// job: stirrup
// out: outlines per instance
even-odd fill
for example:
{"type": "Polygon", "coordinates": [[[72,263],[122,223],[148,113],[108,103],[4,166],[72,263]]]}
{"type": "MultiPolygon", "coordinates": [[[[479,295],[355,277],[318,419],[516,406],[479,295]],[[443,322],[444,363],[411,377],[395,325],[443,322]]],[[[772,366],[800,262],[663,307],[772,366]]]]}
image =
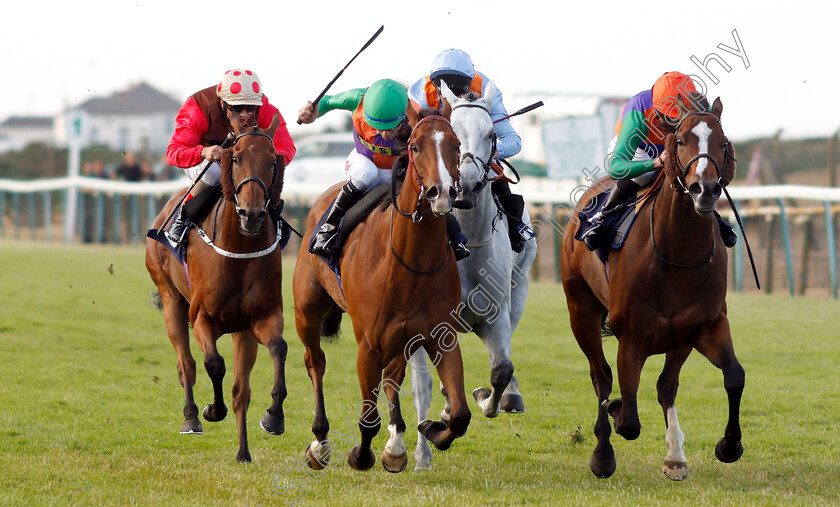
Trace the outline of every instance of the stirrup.
{"type": "Polygon", "coordinates": [[[169,230],[165,231],[165,235],[173,247],[179,246],[187,246],[188,242],[190,228],[184,219],[178,217],[173,223],[169,230]]]}
{"type": "Polygon", "coordinates": [[[453,243],[452,246],[456,260],[456,262],[468,257],[471,253],[469,249],[467,248],[465,244],[461,243],[453,243]]]}
{"type": "Polygon", "coordinates": [[[316,239],[311,249],[311,253],[328,257],[334,255],[334,248],[332,245],[338,232],[336,228],[324,230],[324,226],[329,225],[325,223],[316,235],[316,239]]]}

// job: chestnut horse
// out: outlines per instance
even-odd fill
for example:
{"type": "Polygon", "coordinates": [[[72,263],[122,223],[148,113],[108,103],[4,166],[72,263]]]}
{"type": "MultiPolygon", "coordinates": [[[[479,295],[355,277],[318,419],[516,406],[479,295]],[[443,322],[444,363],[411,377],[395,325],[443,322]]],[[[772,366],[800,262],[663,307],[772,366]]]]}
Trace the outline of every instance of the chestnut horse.
{"type": "MultiPolygon", "coordinates": [[[[284,326],[281,289],[281,251],[276,247],[279,240],[279,229],[266,215],[270,205],[279,203],[283,182],[284,156],[276,154],[272,140],[280,120],[276,115],[269,129],[245,131],[234,121],[236,137],[232,147],[225,150],[221,159],[223,199],[201,226],[208,231],[203,242],[196,231],[192,231],[185,267],[160,243],[147,238],[146,266],[160,294],[167,331],[178,356],[177,367],[180,381],[185,391],[184,421],[180,433],[203,433],[193,395],[196,376],[195,363],[190,351],[188,324],[192,325],[196,340],[205,357],[204,366],[213,384],[214,400],[202,412],[207,421],[221,421],[227,414],[222,388],[226,365],[215,346],[221,334],[232,333],[234,348],[233,408],[236,415],[239,435],[239,447],[236,459],[240,462],[251,462],[247,441],[246,414],[250,401],[249,377],[255,362],[259,343],[268,347],[275,369],[275,381],[272,393],[273,401],[261,421],[261,426],[273,435],[284,432],[283,402],[286,396],[284,369],[287,347],[282,335],[284,326]]],[[[182,192],[172,197],[154,222],[153,227],[159,227],[182,196],[182,192]]]]}
{"type": "Polygon", "coordinates": [[[590,365],[590,374],[598,400],[598,415],[594,430],[598,442],[589,465],[597,477],[610,477],[616,466],[608,415],[614,418],[616,433],[631,441],[639,436],[641,428],[637,410],[637,393],[641,370],[646,358],[654,354],[666,354],[663,370],[657,382],[658,399],[664,413],[668,451],[662,470],[666,476],[677,481],[689,476],[675,404],[680,370],[693,348],[705,356],[711,363],[722,370],[729,404],[729,420],[714,453],[721,462],[736,462],[743,452],[738,412],[746,374],[735,356],[727,314],[726,297],[727,253],[718,240],[719,228],[713,212],[723,187],[735,176],[734,154],[720,123],[722,104],[717,98],[710,111],[687,113],[666,141],[666,165],[647,195],[647,199],[621,250],[610,251],[607,270],[596,254],[574,239],[578,221],[572,221],[563,242],[561,273],[573,332],[590,365]],[[609,326],[618,340],[617,364],[621,398],[610,400],[612,373],[602,350],[601,322],[609,311],[609,326]]]}
{"type": "MultiPolygon", "coordinates": [[[[440,450],[449,448],[453,440],[466,432],[471,417],[464,393],[463,367],[453,313],[460,300],[459,276],[454,255],[448,243],[445,214],[450,212],[456,195],[459,142],[448,121],[440,116],[428,116],[420,120],[412,113],[409,122],[414,125],[408,144],[408,166],[404,182],[398,194],[392,181],[393,202],[388,206],[377,208],[352,231],[342,249],[339,261],[341,282],[321,258],[309,253],[306,242],[301,246],[293,280],[296,328],[305,348],[305,362],[315,392],[315,415],[312,428],[315,439],[306,450],[309,466],[318,470],[328,465],[332,449],[328,440],[329,424],[326,415],[323,388],[326,358],[320,343],[321,336],[335,334],[343,311],[350,315],[358,348],[356,364],[363,402],[356,410],[362,440],[347,455],[350,466],[358,470],[368,470],[377,461],[370,445],[381,425],[376,405],[378,396],[382,391],[387,395],[391,419],[388,428],[391,436],[382,456],[383,465],[387,471],[399,472],[406,466],[407,458],[402,439],[406,426],[400,413],[399,396],[408,358],[422,346],[432,358],[440,378],[450,395],[452,405],[448,424],[423,420],[418,430],[440,450]]],[[[316,201],[308,217],[306,237],[310,237],[319,220],[338,192],[340,185],[334,185],[316,201]]]]}

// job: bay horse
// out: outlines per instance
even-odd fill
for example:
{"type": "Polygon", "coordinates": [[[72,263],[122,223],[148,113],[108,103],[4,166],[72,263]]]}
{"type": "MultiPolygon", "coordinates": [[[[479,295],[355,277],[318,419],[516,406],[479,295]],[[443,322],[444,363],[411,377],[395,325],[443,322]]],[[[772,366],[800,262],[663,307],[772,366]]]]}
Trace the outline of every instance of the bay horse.
{"type": "MultiPolygon", "coordinates": [[[[176,351],[179,379],[185,391],[184,419],[181,434],[203,433],[193,392],[196,376],[195,363],[190,350],[188,324],[192,325],[196,340],[205,357],[204,364],[213,386],[214,400],[202,413],[207,421],[222,421],[227,413],[222,390],[225,364],[215,345],[221,334],[232,333],[234,358],[233,408],[236,415],[239,437],[238,462],[251,462],[247,439],[246,415],[251,395],[249,378],[256,359],[259,342],[267,347],[274,362],[275,377],[271,404],[261,421],[261,426],[271,434],[284,433],[285,365],[287,345],[283,338],[281,249],[277,248],[279,230],[267,216],[268,207],[279,202],[283,184],[284,156],[276,154],[272,139],[280,119],[276,116],[268,129],[243,129],[234,118],[233,125],[236,137],[232,147],[224,150],[220,163],[222,170],[221,184],[224,198],[201,225],[207,232],[203,242],[196,231],[192,231],[184,267],[161,243],[147,238],[146,266],[159,292],[168,335],[176,351]]],[[[159,228],[173,207],[181,201],[182,191],[171,198],[152,225],[159,228]]]]}
{"type": "MultiPolygon", "coordinates": [[[[408,143],[406,177],[398,193],[392,180],[393,203],[377,208],[351,232],[339,255],[340,281],[323,260],[309,252],[305,241],[301,247],[295,269],[293,283],[296,329],[306,350],[304,359],[315,393],[315,414],[312,429],[315,439],[307,448],[308,466],[317,470],[327,466],[334,451],[328,437],[330,426],[326,415],[323,388],[326,359],[319,340],[337,332],[342,312],[350,314],[358,349],[356,364],[363,402],[356,409],[362,441],[347,454],[348,463],[356,470],[368,470],[376,460],[370,444],[380,428],[380,419],[376,408],[378,395],[385,393],[390,410],[389,439],[382,456],[383,467],[391,473],[403,470],[408,460],[402,439],[406,426],[400,412],[399,398],[407,362],[414,350],[422,347],[432,358],[442,382],[450,394],[452,407],[449,422],[422,421],[417,429],[440,450],[448,449],[453,441],[467,431],[470,415],[464,392],[462,360],[452,313],[459,303],[460,287],[457,265],[447,237],[445,223],[457,193],[458,140],[447,119],[433,115],[420,118],[412,111],[408,118],[413,128],[408,143]]],[[[320,218],[336,196],[341,185],[337,184],[325,192],[315,203],[308,217],[306,237],[310,237],[320,218]]]]}
{"type": "MultiPolygon", "coordinates": [[[[522,251],[517,253],[512,250],[507,230],[508,223],[499,204],[495,199],[490,184],[495,177],[491,164],[495,148],[495,134],[490,112],[497,89],[492,81],[486,86],[484,96],[456,97],[442,80],[441,91],[443,98],[443,115],[448,117],[461,144],[459,167],[461,190],[454,213],[470,243],[471,256],[458,262],[461,285],[461,302],[458,322],[461,333],[474,332],[484,343],[489,355],[491,389],[479,386],[472,393],[484,415],[489,418],[497,417],[500,411],[511,413],[524,412],[525,408],[518,386],[511,357],[512,336],[524,312],[529,282],[528,274],[537,250],[536,241],[527,241],[522,251]]],[[[432,382],[423,352],[418,350],[411,359],[413,400],[420,420],[425,419],[431,402],[432,382]]],[[[432,455],[425,438],[419,435],[415,454],[416,470],[430,469],[432,455]]],[[[449,404],[445,389],[440,386],[445,398],[444,419],[448,416],[449,404]]]]}
{"type": "MultiPolygon", "coordinates": [[[[574,239],[578,222],[573,219],[562,244],[561,273],[573,332],[590,365],[590,375],[598,400],[598,416],[593,430],[598,440],[589,465],[596,477],[610,477],[616,467],[608,415],[614,418],[615,431],[629,441],[638,437],[641,430],[636,399],[641,370],[647,357],[665,353],[664,367],[657,381],[658,399],[664,413],[668,451],[661,471],[670,479],[683,480],[689,475],[675,403],[680,369],[694,348],[722,371],[730,410],[725,431],[714,452],[718,460],[728,463],[738,460],[743,452],[738,412],[746,375],[734,352],[726,306],[727,252],[717,241],[720,231],[713,212],[723,187],[735,176],[734,152],[721,126],[722,103],[718,97],[710,109],[687,113],[666,140],[666,164],[650,191],[622,248],[608,253],[608,273],[596,254],[574,239]],[[621,398],[610,400],[612,373],[603,353],[601,323],[608,311],[609,327],[618,340],[617,363],[621,398]]],[[[587,203],[581,202],[577,209],[583,209],[587,203]]]]}

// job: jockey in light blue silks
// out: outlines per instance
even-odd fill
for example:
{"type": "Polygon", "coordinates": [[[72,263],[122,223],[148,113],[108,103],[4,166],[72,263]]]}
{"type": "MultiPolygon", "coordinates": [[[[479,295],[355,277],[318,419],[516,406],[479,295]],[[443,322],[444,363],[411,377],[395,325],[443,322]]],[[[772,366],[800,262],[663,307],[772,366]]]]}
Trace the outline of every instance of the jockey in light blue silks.
{"type": "MultiPolygon", "coordinates": [[[[481,98],[490,79],[482,73],[475,70],[471,59],[467,53],[458,49],[447,49],[436,56],[432,63],[430,74],[414,83],[408,90],[408,96],[418,110],[426,107],[441,108],[440,82],[444,81],[456,96],[463,97],[471,93],[481,98]]],[[[526,240],[534,237],[533,229],[523,222],[524,201],[521,196],[511,193],[508,180],[502,176],[501,167],[494,161],[494,170],[500,175],[491,185],[493,193],[497,196],[508,218],[510,238],[513,249],[517,252],[521,251],[526,240]]],[[[521,148],[521,138],[511,125],[509,120],[505,119],[493,125],[497,137],[495,159],[507,158],[518,154],[521,148]]],[[[490,114],[493,121],[505,118],[508,114],[503,103],[501,92],[497,89],[491,108],[490,114]]]]}

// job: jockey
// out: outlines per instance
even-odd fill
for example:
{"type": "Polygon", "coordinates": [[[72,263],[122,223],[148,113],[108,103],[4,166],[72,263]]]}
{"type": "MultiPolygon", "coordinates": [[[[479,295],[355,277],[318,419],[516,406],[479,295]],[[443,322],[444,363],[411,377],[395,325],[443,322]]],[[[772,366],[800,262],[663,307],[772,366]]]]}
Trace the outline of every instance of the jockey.
{"type": "MultiPolygon", "coordinates": [[[[383,183],[390,182],[393,164],[404,151],[411,132],[407,117],[408,101],[404,86],[392,79],[382,79],[365,88],[353,89],[333,96],[325,95],[318,103],[316,108],[309,100],[299,111],[298,118],[300,122],[308,124],[329,111],[337,109],[353,111],[352,117],[355,143],[355,147],[347,157],[345,170],[348,180],[341,189],[320,230],[310,251],[322,255],[332,255],[336,253],[334,239],[338,226],[348,209],[361,199],[367,191],[383,183]]],[[[463,245],[456,241],[451,241],[457,259],[462,258],[469,253],[463,245]]]]}
{"type": "MultiPolygon", "coordinates": [[[[673,71],[664,74],[657,79],[652,88],[641,92],[629,99],[623,108],[616,126],[616,136],[612,139],[608,151],[608,173],[615,180],[615,184],[596,224],[581,237],[589,250],[595,250],[606,240],[609,233],[603,225],[605,216],[616,210],[619,206],[642,188],[652,183],[666,162],[665,141],[667,134],[673,132],[682,116],[690,108],[696,109],[701,102],[708,109],[707,101],[696,89],[694,82],[687,75],[673,71]]],[[[734,232],[730,235],[732,228],[718,217],[725,244],[734,241],[734,232]]]]}
{"type": "MultiPolygon", "coordinates": [[[[483,96],[486,86],[491,81],[487,76],[476,70],[468,54],[458,49],[447,49],[437,55],[432,63],[430,74],[414,83],[409,89],[408,95],[418,110],[426,107],[441,108],[440,82],[444,81],[456,96],[461,97],[471,93],[479,97],[483,96]]],[[[493,193],[497,195],[508,219],[510,240],[514,250],[520,253],[526,240],[534,237],[534,230],[522,221],[524,206],[523,197],[511,193],[508,180],[501,177],[495,180],[491,186],[493,193]]],[[[496,153],[492,154],[494,159],[508,158],[518,154],[521,148],[521,138],[511,125],[509,120],[505,119],[493,125],[497,137],[496,153]]],[[[489,112],[493,121],[498,120],[508,115],[502,100],[502,94],[498,88],[489,112]]],[[[494,168],[501,174],[501,167],[494,161],[494,168]]]]}
{"type": "Polygon", "coordinates": [[[219,162],[223,151],[221,146],[229,132],[233,131],[231,121],[235,116],[243,128],[257,126],[264,129],[270,126],[275,115],[279,115],[279,125],[273,137],[276,152],[284,156],[287,165],[295,155],[296,149],[287,129],[285,120],[276,107],[269,103],[262,90],[258,76],[248,69],[232,69],[225,72],[218,84],[197,92],[187,99],[177,114],[174,133],[166,151],[167,162],[174,167],[182,168],[188,177],[194,181],[209,161],[210,166],[193,188],[167,235],[171,243],[186,245],[188,236],[187,219],[194,223],[200,220],[221,195],[220,184],[221,168],[219,162]]]}

